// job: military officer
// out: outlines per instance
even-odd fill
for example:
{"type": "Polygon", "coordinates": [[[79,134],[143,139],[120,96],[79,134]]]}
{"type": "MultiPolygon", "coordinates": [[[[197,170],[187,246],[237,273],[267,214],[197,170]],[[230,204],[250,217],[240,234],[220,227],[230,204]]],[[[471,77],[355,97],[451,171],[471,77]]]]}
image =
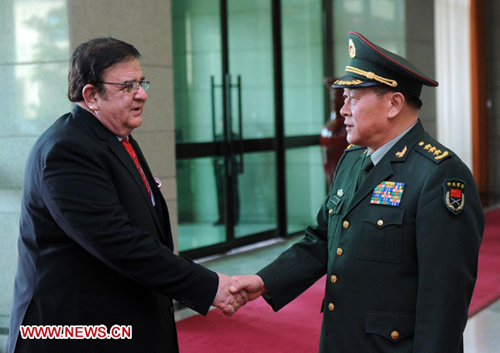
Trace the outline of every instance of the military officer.
{"type": "Polygon", "coordinates": [[[423,84],[434,88],[437,84],[405,59],[374,44],[359,33],[349,32],[347,36],[350,60],[344,77],[332,85],[344,89],[344,104],[340,112],[344,116],[349,145],[339,162],[330,193],[317,215],[317,226],[307,227],[304,238],[255,275],[238,277],[233,292],[245,287],[252,292],[252,299],[261,294],[276,311],[294,299],[326,273],[327,282],[322,310],[324,314],[319,352],[364,353],[385,352],[452,353],[463,352],[462,334],[466,324],[469,305],[476,279],[478,254],[484,226],[484,216],[474,179],[470,171],[457,155],[428,135],[418,117],[421,102],[419,98],[423,84]]]}

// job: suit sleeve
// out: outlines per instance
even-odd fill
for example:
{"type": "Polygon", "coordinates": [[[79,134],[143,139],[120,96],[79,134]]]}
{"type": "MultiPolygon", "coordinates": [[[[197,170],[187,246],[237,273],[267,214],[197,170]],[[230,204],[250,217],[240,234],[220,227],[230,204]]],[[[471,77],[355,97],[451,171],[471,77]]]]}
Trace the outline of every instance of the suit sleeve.
{"type": "Polygon", "coordinates": [[[97,147],[85,145],[78,141],[60,141],[40,153],[42,159],[40,188],[44,202],[55,221],[70,238],[95,257],[117,272],[156,291],[182,302],[194,310],[206,315],[215,296],[218,285],[217,274],[191,261],[177,256],[154,235],[132,223],[120,201],[120,196],[113,182],[114,178],[122,177],[106,165],[106,159],[102,157],[102,153],[97,147]]]}
{"type": "Polygon", "coordinates": [[[456,158],[451,158],[442,162],[428,177],[422,190],[415,220],[419,278],[417,298],[415,335],[413,352],[458,352],[468,315],[468,309],[476,279],[478,254],[484,226],[484,215],[474,180],[470,172],[464,164],[456,158]],[[449,179],[459,179],[465,181],[466,187],[464,194],[465,205],[461,213],[455,214],[446,208],[443,182],[449,179]]]}

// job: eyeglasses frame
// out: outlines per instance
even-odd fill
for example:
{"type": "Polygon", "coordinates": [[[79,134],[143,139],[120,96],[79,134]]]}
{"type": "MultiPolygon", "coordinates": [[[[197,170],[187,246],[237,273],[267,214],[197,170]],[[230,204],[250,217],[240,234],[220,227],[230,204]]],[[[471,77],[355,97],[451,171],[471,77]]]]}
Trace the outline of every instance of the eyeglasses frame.
{"type": "Polygon", "coordinates": [[[141,86],[146,93],[149,90],[150,86],[150,81],[142,80],[144,81],[137,81],[133,80],[135,81],[115,82],[106,82],[102,81],[98,83],[105,84],[109,84],[120,85],[125,86],[125,89],[130,93],[137,93],[139,89],[141,86]]]}

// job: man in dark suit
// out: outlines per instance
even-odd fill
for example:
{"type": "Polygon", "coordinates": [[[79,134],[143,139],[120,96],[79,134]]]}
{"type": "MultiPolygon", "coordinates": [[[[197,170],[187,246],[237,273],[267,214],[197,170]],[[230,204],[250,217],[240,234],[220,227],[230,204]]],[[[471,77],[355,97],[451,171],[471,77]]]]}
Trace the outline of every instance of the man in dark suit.
{"type": "Polygon", "coordinates": [[[344,117],[350,146],[346,149],[339,163],[329,195],[317,216],[317,226],[307,228],[304,238],[255,275],[238,278],[233,290],[249,289],[251,300],[262,293],[274,310],[279,310],[325,274],[327,281],[322,309],[324,313],[319,352],[374,353],[378,352],[455,353],[463,351],[462,335],[467,321],[467,313],[477,274],[477,258],[484,226],[484,216],[474,179],[466,165],[452,152],[427,134],[418,118],[422,85],[437,86],[437,82],[429,78],[404,59],[372,43],[359,33],[349,32],[348,39],[350,61],[344,77],[334,83],[334,87],[344,88],[344,104],[340,112],[344,117]]]}
{"type": "Polygon", "coordinates": [[[27,164],[22,199],[19,246],[19,257],[7,352],[179,352],[172,303],[172,298],[205,315],[212,304],[231,316],[246,299],[246,293],[230,294],[231,279],[174,254],[167,206],[139,147],[130,134],[141,125],[149,84],[144,78],[139,61],[140,54],[133,46],[113,38],[99,38],[80,45],[73,54],[70,67],[68,97],[75,104],[71,112],[59,118],[37,141],[30,154],[27,164]],[[54,339],[24,338],[20,327],[29,327],[56,325],[68,328],[54,339]],[[107,339],[113,325],[121,325],[131,329],[132,337],[125,339],[107,339]],[[89,328],[100,328],[98,339],[90,338],[89,328]]]}

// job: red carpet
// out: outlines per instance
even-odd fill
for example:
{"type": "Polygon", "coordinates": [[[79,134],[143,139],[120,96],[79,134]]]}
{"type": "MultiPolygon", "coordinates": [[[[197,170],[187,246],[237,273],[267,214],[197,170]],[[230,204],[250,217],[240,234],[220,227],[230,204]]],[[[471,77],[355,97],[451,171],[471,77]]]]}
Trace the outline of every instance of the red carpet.
{"type": "Polygon", "coordinates": [[[477,313],[500,298],[500,207],[486,212],[486,216],[485,229],[479,255],[478,268],[478,276],[474,292],[469,310],[469,317],[477,313]]]}
{"type": "MultiPolygon", "coordinates": [[[[274,313],[268,304],[261,298],[249,303],[231,318],[227,318],[218,310],[212,310],[206,317],[196,316],[181,321],[177,323],[180,347],[180,353],[223,353],[227,352],[238,353],[270,352],[277,353],[302,352],[317,352],[318,348],[322,315],[320,311],[326,279],[322,278],[308,290],[278,313],[274,313]]],[[[486,212],[486,227],[480,252],[478,268],[479,274],[469,312],[470,317],[500,298],[500,208],[486,212]]]]}
{"type": "Polygon", "coordinates": [[[317,352],[318,349],[322,316],[320,312],[325,285],[325,276],[299,297],[277,313],[261,298],[249,303],[230,318],[225,317],[220,310],[212,310],[206,317],[196,316],[181,321],[177,323],[180,348],[180,353],[244,353],[269,352],[278,353],[301,352],[317,352]]]}

